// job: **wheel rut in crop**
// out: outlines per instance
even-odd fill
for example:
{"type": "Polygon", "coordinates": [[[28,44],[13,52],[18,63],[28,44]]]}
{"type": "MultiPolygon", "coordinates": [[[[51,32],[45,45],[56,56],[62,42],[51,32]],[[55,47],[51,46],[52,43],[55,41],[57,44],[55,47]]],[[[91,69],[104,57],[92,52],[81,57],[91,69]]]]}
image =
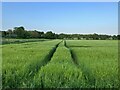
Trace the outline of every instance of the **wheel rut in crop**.
{"type": "MultiPolygon", "coordinates": [[[[37,72],[38,74],[38,72],[41,68],[43,66],[47,65],[47,64],[51,59],[56,51],[57,48],[62,41],[60,42],[59,43],[54,46],[56,47],[53,47],[52,51],[51,49],[48,55],[46,55],[46,56],[43,60],[41,64],[41,62],[37,62],[36,66],[34,67],[36,68],[34,68],[28,72],[30,73],[25,76],[25,78],[26,76],[28,81],[25,81],[25,82],[27,86],[27,87],[31,87],[33,85],[30,85],[30,82],[32,82],[33,78],[34,77],[37,72]],[[31,72],[32,72],[32,73],[31,74],[31,72]],[[30,74],[30,75],[29,76],[29,74],[30,74]],[[29,78],[28,79],[28,77],[29,77],[29,78]]],[[[41,86],[44,87],[43,82],[41,86]]],[[[41,80],[41,82],[42,82],[42,81],[41,80]]]]}
{"type": "Polygon", "coordinates": [[[53,49],[53,51],[52,49],[47,58],[49,63],[49,61],[50,61],[57,49],[59,45],[62,41],[58,43],[53,49]]]}
{"type": "MultiPolygon", "coordinates": [[[[45,63],[42,65],[43,66],[47,65],[48,62],[51,60],[51,58],[53,57],[54,53],[55,53],[59,45],[62,41],[57,44],[55,47],[49,52],[49,54],[46,56],[46,58],[44,59],[45,63]],[[46,61],[46,60],[48,60],[46,61]]],[[[43,83],[42,79],[41,79],[41,87],[44,88],[44,83],[43,83]]],[[[39,69],[40,70],[40,68],[39,69]]],[[[37,71],[38,72],[38,71],[37,71]]],[[[41,78],[42,78],[42,77],[41,78]]]]}
{"type": "Polygon", "coordinates": [[[78,61],[76,55],[72,49],[68,46],[67,45],[65,39],[64,41],[64,46],[69,49],[71,56],[72,59],[75,65],[82,70],[83,75],[85,80],[88,86],[89,84],[90,88],[91,86],[94,87],[95,85],[95,80],[94,76],[88,66],[87,68],[83,63],[78,63],[78,61]]]}
{"type": "Polygon", "coordinates": [[[64,41],[64,46],[68,49],[69,49],[71,56],[72,59],[75,65],[78,66],[78,63],[76,59],[75,60],[75,55],[71,49],[66,45],[66,41],[64,41]]]}

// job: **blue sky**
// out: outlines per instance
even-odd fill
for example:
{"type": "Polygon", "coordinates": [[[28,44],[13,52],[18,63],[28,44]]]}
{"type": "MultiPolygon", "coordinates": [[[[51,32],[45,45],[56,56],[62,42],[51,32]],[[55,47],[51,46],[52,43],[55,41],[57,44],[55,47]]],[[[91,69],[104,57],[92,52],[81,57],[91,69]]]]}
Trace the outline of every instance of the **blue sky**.
{"type": "Polygon", "coordinates": [[[38,30],[46,32],[51,30],[56,33],[83,33],[87,34],[91,33],[108,34],[117,34],[118,32],[118,3],[116,2],[102,2],[104,3],[98,2],[74,2],[75,3],[71,2],[47,2],[44,3],[40,2],[13,2],[3,2],[2,5],[2,29],[5,30],[18,26],[23,26],[28,30],[38,30]]]}

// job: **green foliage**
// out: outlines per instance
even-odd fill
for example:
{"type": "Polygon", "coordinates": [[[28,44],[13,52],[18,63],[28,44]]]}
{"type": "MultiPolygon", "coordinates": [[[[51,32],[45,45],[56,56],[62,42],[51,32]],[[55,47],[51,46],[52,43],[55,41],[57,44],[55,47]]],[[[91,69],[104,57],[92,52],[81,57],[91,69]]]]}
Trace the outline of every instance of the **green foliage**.
{"type": "Polygon", "coordinates": [[[53,39],[72,39],[76,40],[74,39],[85,40],[118,40],[120,38],[119,35],[113,35],[99,34],[93,33],[95,34],[66,34],[62,33],[60,34],[56,34],[51,31],[46,32],[46,33],[35,30],[30,31],[26,30],[24,30],[26,29],[22,26],[18,27],[15,27],[14,30],[10,29],[7,30],[9,31],[0,31],[0,36],[4,37],[5,38],[25,38],[23,39],[30,38],[38,38],[53,39]]]}
{"type": "Polygon", "coordinates": [[[55,33],[52,33],[52,31],[50,31],[46,32],[47,33],[43,36],[47,39],[55,39],[55,33]]]}
{"type": "Polygon", "coordinates": [[[13,32],[15,33],[13,34],[16,34],[18,38],[26,38],[27,37],[27,33],[24,28],[25,27],[15,27],[13,32]]]}

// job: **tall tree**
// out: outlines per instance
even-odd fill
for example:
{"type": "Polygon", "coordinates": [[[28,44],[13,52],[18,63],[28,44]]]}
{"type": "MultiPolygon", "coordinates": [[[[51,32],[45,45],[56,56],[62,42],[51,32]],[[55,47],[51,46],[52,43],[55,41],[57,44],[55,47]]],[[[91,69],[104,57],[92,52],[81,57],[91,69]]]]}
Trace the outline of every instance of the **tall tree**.
{"type": "Polygon", "coordinates": [[[15,34],[16,34],[18,38],[26,38],[27,36],[27,34],[24,28],[25,27],[20,26],[22,27],[15,27],[13,31],[14,33],[15,34]]]}
{"type": "Polygon", "coordinates": [[[46,31],[45,38],[48,39],[55,39],[55,33],[52,33],[52,31],[48,31],[47,33],[46,31]]]}

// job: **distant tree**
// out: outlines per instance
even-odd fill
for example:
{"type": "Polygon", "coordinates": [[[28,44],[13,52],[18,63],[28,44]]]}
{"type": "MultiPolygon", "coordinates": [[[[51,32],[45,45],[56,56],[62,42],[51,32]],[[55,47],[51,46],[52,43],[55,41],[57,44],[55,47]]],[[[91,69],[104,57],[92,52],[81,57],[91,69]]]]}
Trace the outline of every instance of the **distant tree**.
{"type": "Polygon", "coordinates": [[[33,30],[35,31],[29,31],[30,37],[33,38],[39,38],[40,36],[38,32],[39,31],[33,30]]]}
{"type": "Polygon", "coordinates": [[[66,34],[62,33],[60,34],[56,34],[51,31],[46,32],[46,33],[35,30],[33,31],[29,31],[25,30],[25,28],[21,26],[22,27],[14,27],[13,31],[12,29],[8,29],[7,31],[0,31],[0,36],[7,38],[39,38],[54,39],[81,39],[79,40],[83,39],[90,40],[90,39],[97,40],[104,40],[111,39],[115,40],[119,39],[120,41],[120,35],[112,35],[114,36],[108,35],[100,35],[95,33],[93,34],[66,34]]]}
{"type": "Polygon", "coordinates": [[[13,31],[13,33],[17,35],[17,38],[27,38],[28,33],[25,31],[24,27],[20,26],[22,27],[15,27],[13,31]]]}
{"type": "Polygon", "coordinates": [[[6,37],[7,34],[6,31],[2,31],[2,37],[6,37]]]}
{"type": "Polygon", "coordinates": [[[58,36],[60,35],[56,34],[55,33],[55,37],[54,35],[55,39],[58,39],[58,36]]]}
{"type": "Polygon", "coordinates": [[[44,32],[40,32],[39,30],[38,35],[39,33],[39,38],[44,38],[44,32]]]}
{"type": "Polygon", "coordinates": [[[48,31],[47,33],[46,31],[45,38],[48,39],[55,39],[55,33],[52,33],[52,31],[48,31]]]}
{"type": "Polygon", "coordinates": [[[58,39],[64,39],[65,38],[65,34],[61,33],[60,35],[59,33],[58,39]]]}
{"type": "Polygon", "coordinates": [[[9,30],[5,33],[7,33],[7,37],[10,38],[11,38],[13,33],[12,29],[7,29],[9,30]]]}
{"type": "Polygon", "coordinates": [[[113,35],[112,38],[113,40],[117,40],[117,36],[115,35],[113,35]]]}
{"type": "Polygon", "coordinates": [[[117,39],[120,40],[120,35],[117,35],[117,39]]]}
{"type": "Polygon", "coordinates": [[[98,40],[99,39],[98,34],[94,33],[93,35],[93,39],[96,40],[98,40]]]}

